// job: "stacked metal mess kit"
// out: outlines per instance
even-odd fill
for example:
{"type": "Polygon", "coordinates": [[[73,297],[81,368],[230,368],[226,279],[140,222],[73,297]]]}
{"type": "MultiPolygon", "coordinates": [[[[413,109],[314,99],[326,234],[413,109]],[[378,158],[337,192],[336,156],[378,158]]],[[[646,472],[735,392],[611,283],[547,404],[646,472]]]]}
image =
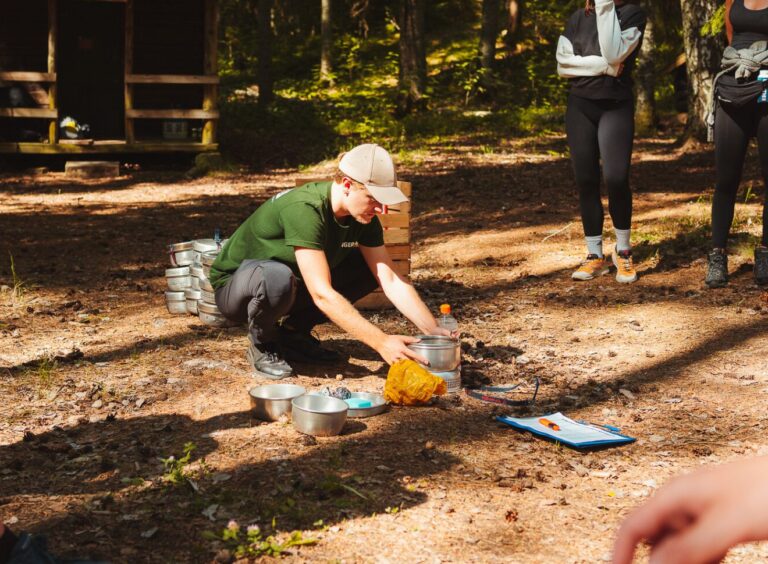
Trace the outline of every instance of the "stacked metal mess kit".
{"type": "Polygon", "coordinates": [[[229,326],[233,324],[224,317],[216,306],[214,292],[209,280],[210,268],[226,240],[218,242],[214,239],[200,239],[168,245],[171,267],[165,271],[168,289],[165,293],[167,309],[171,314],[196,314],[204,324],[219,327],[229,326]]]}

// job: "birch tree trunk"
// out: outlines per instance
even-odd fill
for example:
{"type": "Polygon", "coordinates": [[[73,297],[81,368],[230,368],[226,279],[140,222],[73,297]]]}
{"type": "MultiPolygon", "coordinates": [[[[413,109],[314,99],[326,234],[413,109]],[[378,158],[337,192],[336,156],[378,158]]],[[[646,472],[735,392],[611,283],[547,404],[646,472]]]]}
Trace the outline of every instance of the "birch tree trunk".
{"type": "Polygon", "coordinates": [[[656,72],[653,56],[656,48],[653,23],[649,17],[643,36],[643,41],[637,61],[636,84],[636,98],[635,121],[637,132],[641,135],[649,135],[654,133],[657,123],[657,119],[654,93],[656,82],[656,72]]]}
{"type": "Polygon", "coordinates": [[[424,28],[425,0],[401,0],[400,4],[399,23],[400,30],[399,47],[400,54],[399,61],[399,112],[408,113],[422,105],[426,87],[426,54],[424,36],[424,28]]]}
{"type": "Polygon", "coordinates": [[[332,31],[331,4],[332,0],[321,0],[321,52],[320,75],[320,80],[325,83],[329,84],[333,84],[332,67],[332,57],[331,53],[332,45],[332,31]]]}
{"type": "Polygon", "coordinates": [[[523,0],[505,0],[506,26],[506,34],[504,40],[507,50],[511,55],[516,51],[520,38],[522,26],[523,8],[523,0]]]}
{"type": "Polygon", "coordinates": [[[702,26],[710,20],[719,3],[709,0],[680,0],[683,25],[683,38],[687,63],[688,89],[688,119],[685,137],[700,140],[706,140],[706,119],[712,87],[712,81],[718,70],[725,43],[723,37],[703,37],[701,33],[702,26]]]}

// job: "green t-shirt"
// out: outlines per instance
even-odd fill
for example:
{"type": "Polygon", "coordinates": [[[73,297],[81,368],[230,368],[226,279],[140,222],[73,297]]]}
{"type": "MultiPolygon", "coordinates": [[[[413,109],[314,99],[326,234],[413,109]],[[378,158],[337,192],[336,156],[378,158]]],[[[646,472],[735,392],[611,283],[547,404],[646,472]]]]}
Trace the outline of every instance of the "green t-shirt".
{"type": "Polygon", "coordinates": [[[383,230],[377,216],[368,224],[361,224],[349,216],[339,220],[334,216],[331,206],[331,182],[309,183],[280,193],[265,202],[237,229],[224,246],[211,267],[209,279],[213,287],[217,289],[224,286],[245,259],[277,260],[290,267],[296,276],[300,276],[295,256],[295,247],[324,250],[330,268],[337,267],[358,244],[371,247],[383,245],[383,230]]]}

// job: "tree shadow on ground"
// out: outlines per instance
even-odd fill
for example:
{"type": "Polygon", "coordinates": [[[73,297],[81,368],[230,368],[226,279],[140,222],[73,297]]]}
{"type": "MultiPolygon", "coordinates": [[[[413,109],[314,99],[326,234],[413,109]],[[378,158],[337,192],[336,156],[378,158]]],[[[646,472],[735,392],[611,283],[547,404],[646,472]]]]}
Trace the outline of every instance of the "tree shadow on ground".
{"type": "MultiPolygon", "coordinates": [[[[315,528],[387,511],[391,507],[407,508],[427,502],[427,495],[418,488],[419,479],[428,479],[456,467],[462,460],[442,449],[441,445],[486,441],[511,432],[488,419],[498,408],[457,398],[458,402],[441,402],[438,407],[392,409],[386,428],[374,419],[352,423],[348,433],[336,438],[312,439],[280,427],[280,423],[256,424],[246,412],[229,413],[198,422],[179,414],[82,424],[41,434],[0,448],[0,457],[15,479],[0,481],[0,496],[27,499],[45,496],[34,508],[17,501],[27,511],[22,522],[35,522],[34,530],[50,531],[56,544],[74,541],[58,537],[57,530],[66,523],[66,530],[100,531],[99,535],[78,537],[93,543],[79,548],[116,561],[130,561],[139,552],[146,561],[207,561],[212,545],[200,541],[201,530],[221,528],[230,517],[244,523],[257,523],[268,531],[274,522],[278,531],[315,528]],[[218,473],[196,476],[196,490],[185,483],[172,488],[162,480],[166,472],[156,456],[178,455],[184,442],[196,443],[195,459],[207,455],[227,477],[217,480],[218,473]],[[137,532],[158,526],[163,543],[142,540],[137,532]],[[82,496],[64,510],[56,500],[67,495],[82,496]],[[201,511],[216,504],[216,524],[209,522],[201,511]],[[436,447],[424,447],[428,440],[436,447]],[[47,503],[58,510],[48,511],[47,503]],[[237,435],[226,435],[237,428],[237,435]]],[[[618,386],[631,387],[681,377],[687,367],[765,333],[768,319],[764,318],[734,327],[726,327],[683,352],[643,368],[630,370],[610,381],[584,383],[566,393],[582,398],[576,407],[583,408],[614,400],[618,386]]],[[[573,405],[563,391],[541,395],[535,410],[541,412],[573,405]]],[[[711,439],[728,436],[727,428],[711,439]]]]}
{"type": "MultiPolygon", "coordinates": [[[[119,208],[120,204],[79,204],[58,212],[34,210],[2,214],[1,252],[13,254],[19,275],[41,286],[93,288],[107,284],[120,272],[128,272],[125,276],[160,277],[167,263],[166,248],[169,243],[211,236],[216,226],[229,235],[265,199],[281,188],[276,187],[254,194],[235,196],[203,196],[159,204],[140,204],[119,208]]],[[[568,160],[521,162],[505,165],[448,163],[444,169],[406,174],[414,183],[413,231],[419,238],[442,237],[485,229],[501,230],[559,223],[578,217],[576,195],[568,160]]],[[[633,170],[634,176],[655,179],[643,186],[643,191],[680,192],[683,199],[686,193],[697,193],[711,181],[711,171],[696,164],[696,155],[682,154],[674,160],[682,165],[676,168],[668,161],[639,162],[633,170]]],[[[30,194],[44,194],[59,190],[60,186],[23,179],[15,181],[18,189],[30,194]]],[[[98,190],[124,189],[139,181],[149,180],[153,175],[141,173],[134,178],[98,183],[98,190]]],[[[158,182],[184,182],[179,175],[171,174],[161,178],[158,182]]],[[[63,184],[63,189],[90,191],[86,185],[63,184]]],[[[0,263],[0,276],[10,276],[8,262],[0,263]]]]}

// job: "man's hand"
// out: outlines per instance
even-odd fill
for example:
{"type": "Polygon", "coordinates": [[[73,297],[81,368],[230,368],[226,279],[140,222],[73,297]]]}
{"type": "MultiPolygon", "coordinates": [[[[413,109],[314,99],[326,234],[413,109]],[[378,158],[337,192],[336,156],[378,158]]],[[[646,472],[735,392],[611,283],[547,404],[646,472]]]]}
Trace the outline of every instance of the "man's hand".
{"type": "Polygon", "coordinates": [[[613,564],[628,564],[632,562],[635,547],[643,539],[651,545],[651,560],[654,564],[679,563],[692,564],[718,562],[725,557],[729,548],[740,543],[768,539],[768,457],[760,457],[697,472],[674,480],[663,488],[644,505],[634,511],[621,526],[614,547],[613,564]]]}
{"type": "Polygon", "coordinates": [[[407,347],[408,344],[418,342],[418,338],[408,336],[396,335],[387,335],[376,350],[386,362],[390,365],[399,360],[409,358],[428,366],[428,360],[407,347]]]}
{"type": "Polygon", "coordinates": [[[437,326],[429,333],[433,335],[451,337],[449,338],[458,339],[459,335],[458,329],[457,331],[449,331],[448,329],[438,326],[437,326]]]}

